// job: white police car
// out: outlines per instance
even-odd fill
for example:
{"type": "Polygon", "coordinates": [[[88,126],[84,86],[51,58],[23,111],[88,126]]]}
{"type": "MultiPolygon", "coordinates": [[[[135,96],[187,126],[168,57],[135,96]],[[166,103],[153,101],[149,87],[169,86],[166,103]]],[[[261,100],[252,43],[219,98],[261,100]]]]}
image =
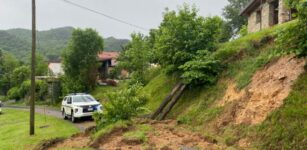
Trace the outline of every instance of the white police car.
{"type": "Polygon", "coordinates": [[[63,99],[61,107],[62,115],[64,119],[71,118],[71,122],[75,122],[77,118],[92,116],[94,112],[102,112],[102,105],[92,96],[88,94],[78,93],[74,93],[76,94],[70,94],[63,99]]]}

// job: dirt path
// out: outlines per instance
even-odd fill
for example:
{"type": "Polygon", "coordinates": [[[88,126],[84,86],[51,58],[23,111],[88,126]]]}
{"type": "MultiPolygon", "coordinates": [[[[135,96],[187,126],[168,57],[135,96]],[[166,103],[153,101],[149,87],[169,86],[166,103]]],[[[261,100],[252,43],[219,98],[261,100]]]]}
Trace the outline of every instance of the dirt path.
{"type": "Polygon", "coordinates": [[[136,132],[140,132],[142,131],[135,126],[132,126],[125,129],[116,129],[112,132],[94,143],[92,143],[91,138],[87,135],[78,135],[71,138],[63,141],[50,148],[50,150],[65,148],[83,148],[91,146],[95,149],[112,150],[150,150],[154,149],[165,150],[171,150],[184,149],[188,150],[207,149],[220,149],[215,143],[215,141],[211,141],[198,134],[194,133],[183,128],[176,127],[176,121],[170,120],[166,121],[151,121],[140,123],[135,123],[139,126],[145,126],[149,129],[145,132],[145,140],[143,141],[136,139],[130,139],[125,136],[126,133],[136,132]]]}
{"type": "MultiPolygon", "coordinates": [[[[61,119],[63,118],[61,112],[58,110],[53,109],[49,108],[47,108],[40,106],[36,106],[35,111],[37,113],[41,114],[55,117],[61,119]]],[[[81,118],[78,122],[74,123],[75,126],[79,128],[81,132],[86,131],[84,130],[90,127],[95,126],[95,125],[94,121],[90,118],[81,118]]],[[[29,107],[25,106],[12,106],[4,105],[4,108],[16,109],[21,110],[29,111],[29,107]]]]}

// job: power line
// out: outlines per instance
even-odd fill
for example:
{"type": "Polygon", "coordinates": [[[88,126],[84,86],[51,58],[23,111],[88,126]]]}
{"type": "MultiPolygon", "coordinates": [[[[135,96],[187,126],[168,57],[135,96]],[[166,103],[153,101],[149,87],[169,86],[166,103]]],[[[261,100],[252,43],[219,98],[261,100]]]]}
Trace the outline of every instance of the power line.
{"type": "Polygon", "coordinates": [[[112,20],[128,25],[133,27],[136,28],[146,31],[147,31],[149,30],[145,28],[131,23],[127,22],[117,18],[111,16],[95,10],[89,8],[73,2],[66,0],[62,0],[65,2],[68,4],[69,4],[73,5],[82,9],[88,10],[89,11],[103,16],[112,20]]]}

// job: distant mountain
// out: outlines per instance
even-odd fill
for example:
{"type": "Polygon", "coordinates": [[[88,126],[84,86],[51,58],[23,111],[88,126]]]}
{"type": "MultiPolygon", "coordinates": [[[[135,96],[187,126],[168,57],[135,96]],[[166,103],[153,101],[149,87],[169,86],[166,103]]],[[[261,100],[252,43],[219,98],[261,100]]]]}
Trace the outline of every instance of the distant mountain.
{"type": "Polygon", "coordinates": [[[127,45],[129,41],[130,40],[124,39],[117,39],[113,37],[109,37],[109,38],[104,39],[104,50],[107,51],[121,51],[123,47],[127,45]]]}
{"type": "MultiPolygon", "coordinates": [[[[45,31],[37,31],[37,52],[42,54],[50,59],[58,59],[61,54],[62,50],[66,47],[74,28],[72,27],[60,27],[62,28],[57,28],[45,31]]],[[[0,48],[9,52],[13,54],[18,58],[22,60],[26,58],[30,54],[31,48],[31,30],[23,29],[17,28],[19,29],[0,30],[0,48]]],[[[121,51],[123,46],[124,46],[130,41],[126,39],[117,39],[113,37],[108,38],[104,39],[104,43],[105,47],[104,50],[109,51],[121,51]]]]}

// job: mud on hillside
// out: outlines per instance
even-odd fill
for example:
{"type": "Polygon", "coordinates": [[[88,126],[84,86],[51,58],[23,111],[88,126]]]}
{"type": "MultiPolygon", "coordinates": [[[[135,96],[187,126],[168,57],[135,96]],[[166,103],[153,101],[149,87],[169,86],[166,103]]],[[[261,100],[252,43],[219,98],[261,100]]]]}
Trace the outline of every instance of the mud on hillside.
{"type": "Polygon", "coordinates": [[[250,83],[247,87],[240,91],[236,88],[235,84],[231,83],[226,91],[225,95],[222,100],[218,102],[218,105],[222,106],[228,103],[231,103],[231,108],[226,109],[226,113],[222,115],[220,119],[218,124],[223,126],[229,123],[240,124],[258,124],[265,120],[268,114],[272,111],[279,107],[283,104],[283,100],[290,94],[291,88],[295,81],[304,71],[305,62],[304,59],[295,58],[292,56],[286,56],[272,62],[267,65],[262,69],[256,72],[252,78],[250,83]]]}
{"type": "Polygon", "coordinates": [[[48,149],[71,148],[79,148],[92,147],[96,149],[115,150],[141,150],[145,149],[149,150],[154,149],[168,150],[187,149],[219,149],[214,140],[206,138],[198,134],[190,132],[186,130],[181,128],[177,128],[176,121],[172,120],[168,120],[164,121],[152,121],[138,122],[137,124],[141,124],[146,125],[151,127],[151,130],[146,132],[146,141],[132,140],[127,140],[124,135],[125,133],[136,130],[134,127],[130,127],[127,129],[116,129],[110,134],[93,143],[90,142],[90,137],[85,135],[79,135],[63,141],[48,149]]]}

